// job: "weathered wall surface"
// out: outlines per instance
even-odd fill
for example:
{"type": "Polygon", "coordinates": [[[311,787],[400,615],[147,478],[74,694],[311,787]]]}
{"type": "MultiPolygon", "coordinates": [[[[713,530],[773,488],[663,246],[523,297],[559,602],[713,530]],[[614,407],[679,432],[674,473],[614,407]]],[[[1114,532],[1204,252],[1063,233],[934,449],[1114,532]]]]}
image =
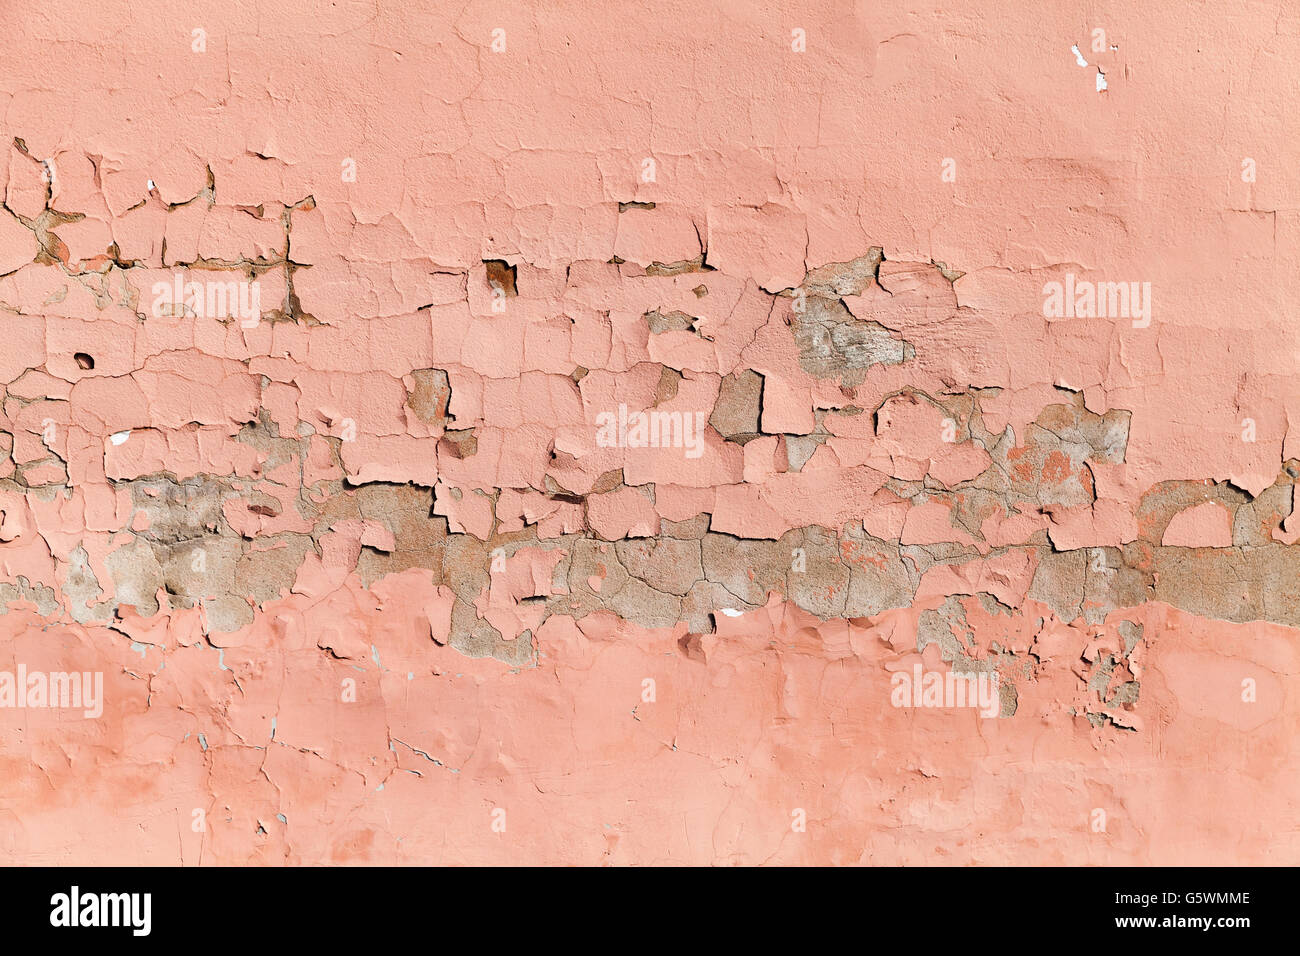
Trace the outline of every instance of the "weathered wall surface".
{"type": "Polygon", "coordinates": [[[1300,348],[1296,343],[1300,16],[1286,4],[929,3],[115,3],[8,4],[0,37],[0,387],[0,852],[15,863],[1300,863],[1300,514],[1300,348]]]}

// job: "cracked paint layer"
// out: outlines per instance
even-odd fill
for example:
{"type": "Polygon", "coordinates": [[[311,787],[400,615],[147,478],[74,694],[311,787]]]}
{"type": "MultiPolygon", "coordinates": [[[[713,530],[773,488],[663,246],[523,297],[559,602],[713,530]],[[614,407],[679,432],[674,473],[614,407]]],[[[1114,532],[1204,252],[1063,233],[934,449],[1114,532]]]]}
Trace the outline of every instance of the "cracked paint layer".
{"type": "Polygon", "coordinates": [[[1275,864],[1300,862],[1299,728],[1300,392],[1289,312],[1297,297],[1297,174],[1292,159],[1300,18],[1268,6],[1195,19],[1061,2],[1037,11],[916,1],[884,11],[868,4],[461,6],[348,2],[136,10],[119,2],[13,13],[0,58],[0,324],[0,743],[4,856],[17,863],[304,864],[1275,864]],[[1198,86],[1186,85],[1187,49],[1196,49],[1198,86]]]}

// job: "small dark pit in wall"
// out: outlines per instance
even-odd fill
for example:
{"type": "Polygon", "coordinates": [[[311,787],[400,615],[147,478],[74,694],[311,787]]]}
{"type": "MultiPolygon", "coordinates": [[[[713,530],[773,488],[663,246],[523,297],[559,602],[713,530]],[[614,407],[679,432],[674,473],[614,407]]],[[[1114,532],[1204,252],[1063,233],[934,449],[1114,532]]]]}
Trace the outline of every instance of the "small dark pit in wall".
{"type": "Polygon", "coordinates": [[[94,359],[89,354],[79,352],[74,354],[74,360],[80,369],[89,370],[95,367],[94,359]]]}

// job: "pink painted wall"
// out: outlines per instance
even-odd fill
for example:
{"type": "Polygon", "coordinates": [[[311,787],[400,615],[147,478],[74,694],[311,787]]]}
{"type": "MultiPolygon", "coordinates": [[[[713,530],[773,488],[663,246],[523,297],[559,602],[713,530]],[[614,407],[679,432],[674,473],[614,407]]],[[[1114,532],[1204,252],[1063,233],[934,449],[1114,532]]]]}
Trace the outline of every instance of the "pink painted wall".
{"type": "Polygon", "coordinates": [[[920,3],[119,3],[10,4],[0,36],[0,330],[0,858],[12,863],[1075,864],[1300,863],[1298,725],[1300,353],[1296,343],[1300,16],[1280,5],[920,3]],[[897,688],[920,673],[996,675],[996,715],[897,688]],[[97,707],[35,700],[17,674],[102,674],[97,707]],[[640,444],[627,413],[675,414],[676,439],[640,444]]]}

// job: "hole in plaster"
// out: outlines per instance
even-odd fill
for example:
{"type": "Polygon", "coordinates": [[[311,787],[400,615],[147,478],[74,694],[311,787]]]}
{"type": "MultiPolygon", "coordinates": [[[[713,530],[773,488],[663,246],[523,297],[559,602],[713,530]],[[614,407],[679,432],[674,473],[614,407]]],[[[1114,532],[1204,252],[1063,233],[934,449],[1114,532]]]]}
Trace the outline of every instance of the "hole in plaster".
{"type": "Polygon", "coordinates": [[[518,293],[516,284],[517,268],[508,264],[505,260],[483,260],[486,269],[489,286],[493,288],[500,287],[506,297],[516,297],[518,293]]]}
{"type": "Polygon", "coordinates": [[[74,360],[79,368],[83,370],[89,370],[94,369],[95,365],[93,357],[86,353],[82,352],[74,353],[74,360]]]}

